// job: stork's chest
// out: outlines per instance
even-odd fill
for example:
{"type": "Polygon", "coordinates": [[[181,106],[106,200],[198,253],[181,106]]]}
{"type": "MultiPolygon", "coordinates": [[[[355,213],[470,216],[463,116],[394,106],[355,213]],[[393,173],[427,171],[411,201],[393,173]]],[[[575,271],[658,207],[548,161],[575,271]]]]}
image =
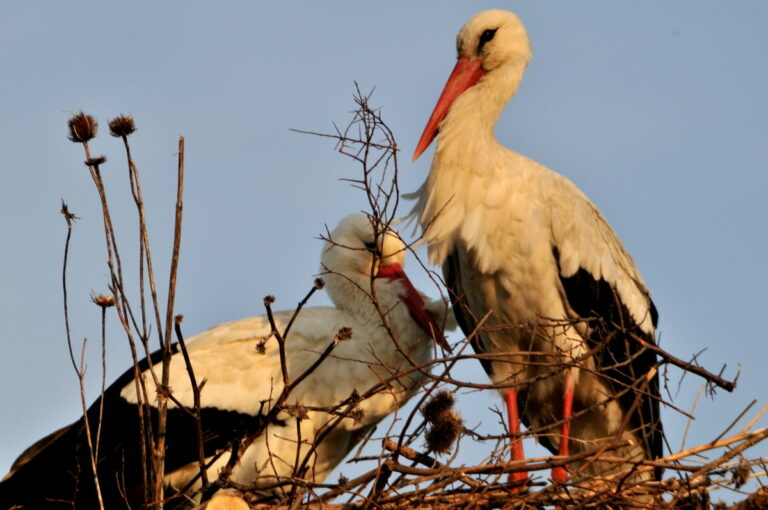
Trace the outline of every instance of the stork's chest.
{"type": "Polygon", "coordinates": [[[510,249],[493,264],[495,269],[491,271],[483,271],[479,253],[462,240],[457,240],[452,254],[446,262],[444,271],[455,291],[465,302],[475,317],[479,319],[487,315],[489,324],[506,325],[513,327],[528,327],[540,323],[543,317],[565,317],[556,263],[551,248],[533,243],[509,243],[510,249]]]}

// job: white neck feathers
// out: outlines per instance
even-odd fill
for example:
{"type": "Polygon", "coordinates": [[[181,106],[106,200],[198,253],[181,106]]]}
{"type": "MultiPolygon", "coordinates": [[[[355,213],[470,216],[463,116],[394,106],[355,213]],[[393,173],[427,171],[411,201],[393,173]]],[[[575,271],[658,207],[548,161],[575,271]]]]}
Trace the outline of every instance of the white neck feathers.
{"type": "Polygon", "coordinates": [[[509,172],[508,164],[510,152],[500,145],[494,135],[495,124],[505,106],[517,90],[527,63],[523,58],[509,61],[487,73],[478,83],[466,91],[455,100],[441,124],[435,154],[430,172],[426,182],[412,197],[418,199],[410,215],[417,216],[425,232],[425,237],[429,244],[429,261],[440,266],[451,251],[470,210],[479,202],[489,197],[493,200],[502,199],[490,189],[500,172],[509,172]]]}

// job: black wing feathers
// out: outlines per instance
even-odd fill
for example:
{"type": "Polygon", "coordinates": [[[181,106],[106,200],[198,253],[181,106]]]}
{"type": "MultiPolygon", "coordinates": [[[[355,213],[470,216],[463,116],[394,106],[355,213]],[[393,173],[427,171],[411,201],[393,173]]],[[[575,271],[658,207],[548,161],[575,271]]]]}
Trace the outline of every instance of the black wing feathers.
{"type": "MultiPolygon", "coordinates": [[[[662,456],[663,434],[659,408],[659,378],[657,374],[648,381],[644,394],[638,391],[643,388],[648,373],[657,363],[656,353],[644,348],[638,338],[653,344],[655,339],[639,327],[613,287],[603,279],[596,280],[587,270],[580,268],[573,276],[560,278],[569,305],[580,318],[590,321],[590,335],[587,339],[590,348],[596,349],[595,357],[597,368],[605,376],[605,380],[614,387],[614,394],[622,393],[617,399],[625,413],[634,408],[627,425],[631,429],[638,429],[646,444],[646,449],[652,459],[662,456]]],[[[649,297],[649,310],[654,328],[657,324],[659,314],[649,297]]],[[[559,261],[559,252],[553,247],[554,260],[559,261]]],[[[656,469],[656,478],[661,477],[661,468],[656,469]]]]}
{"type": "MultiPolygon", "coordinates": [[[[83,418],[37,442],[19,457],[8,479],[0,483],[0,509],[10,508],[14,503],[36,508],[72,508],[73,501],[76,508],[98,508],[92,477],[84,423],[83,418]]],[[[141,430],[137,406],[124,400],[120,395],[121,390],[133,381],[135,369],[131,368],[119,377],[105,392],[98,465],[103,497],[108,508],[129,508],[122,493],[135,502],[143,500],[143,463],[140,444],[141,430]]],[[[232,441],[245,437],[256,430],[261,424],[263,417],[218,409],[214,407],[203,407],[201,411],[204,440],[204,451],[206,458],[230,446],[232,441]]],[[[174,407],[169,409],[166,455],[166,474],[197,461],[196,427],[194,419],[186,412],[174,407]]],[[[88,410],[89,420],[94,435],[97,426],[101,399],[97,399],[88,410]]],[[[155,408],[149,406],[149,420],[156,435],[158,414],[155,408]]],[[[162,351],[151,355],[153,364],[162,360],[162,351]]],[[[138,366],[142,372],[149,367],[145,358],[138,366]]]]}

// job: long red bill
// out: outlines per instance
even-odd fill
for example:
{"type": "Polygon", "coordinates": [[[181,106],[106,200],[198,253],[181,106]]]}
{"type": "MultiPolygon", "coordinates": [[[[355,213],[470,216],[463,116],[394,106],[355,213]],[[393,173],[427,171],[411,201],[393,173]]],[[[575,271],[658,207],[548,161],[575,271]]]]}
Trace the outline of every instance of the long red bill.
{"type": "Polygon", "coordinates": [[[428,147],[438,134],[439,125],[446,115],[453,102],[465,91],[477,83],[485,73],[479,59],[472,60],[467,55],[460,55],[456,64],[445,86],[419,141],[413,156],[413,160],[417,159],[428,147]]]}
{"type": "Polygon", "coordinates": [[[382,265],[379,269],[377,278],[387,277],[391,280],[398,280],[405,286],[405,294],[399,296],[406,305],[409,311],[411,318],[441,346],[449,352],[452,351],[444,336],[442,329],[437,323],[433,316],[425,309],[425,304],[418,292],[414,287],[399,264],[382,265]]]}

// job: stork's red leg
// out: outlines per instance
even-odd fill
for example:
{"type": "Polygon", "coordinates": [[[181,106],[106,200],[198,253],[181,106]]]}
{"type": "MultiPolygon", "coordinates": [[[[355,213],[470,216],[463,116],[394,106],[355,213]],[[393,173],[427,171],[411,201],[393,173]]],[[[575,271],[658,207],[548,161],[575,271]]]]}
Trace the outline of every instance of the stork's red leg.
{"type": "MultiPolygon", "coordinates": [[[[517,397],[517,392],[512,389],[508,389],[505,395],[508,413],[510,435],[512,435],[511,444],[512,461],[525,460],[522,442],[520,438],[520,431],[521,425],[518,408],[517,397]]],[[[509,483],[520,483],[518,487],[513,488],[513,491],[518,492],[524,489],[523,483],[529,478],[526,471],[509,473],[509,483]]]]}
{"type": "MultiPolygon", "coordinates": [[[[571,372],[567,371],[565,377],[565,387],[563,405],[563,422],[561,426],[561,432],[559,454],[561,456],[568,456],[569,452],[570,430],[574,387],[573,376],[571,372]]],[[[558,483],[564,483],[568,477],[567,466],[557,466],[552,469],[551,475],[553,480],[558,483]]]]}

